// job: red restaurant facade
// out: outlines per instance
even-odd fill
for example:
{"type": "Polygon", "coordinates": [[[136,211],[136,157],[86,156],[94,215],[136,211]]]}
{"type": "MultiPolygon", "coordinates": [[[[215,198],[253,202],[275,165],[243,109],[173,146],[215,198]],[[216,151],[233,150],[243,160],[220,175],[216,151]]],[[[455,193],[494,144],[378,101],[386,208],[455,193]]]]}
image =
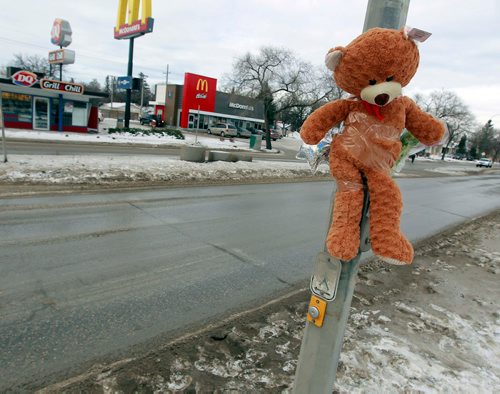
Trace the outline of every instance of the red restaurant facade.
{"type": "Polygon", "coordinates": [[[18,70],[8,78],[0,78],[0,89],[2,101],[2,109],[5,128],[9,128],[77,132],[92,132],[98,130],[98,106],[101,99],[105,98],[106,94],[99,92],[85,92],[82,85],[45,78],[41,75],[22,70],[18,70]]]}
{"type": "Polygon", "coordinates": [[[217,79],[192,73],[185,73],[184,85],[168,85],[166,112],[165,108],[165,85],[156,85],[156,100],[153,104],[155,109],[155,114],[161,116],[167,124],[188,129],[194,128],[207,129],[211,124],[219,122],[229,123],[245,128],[264,129],[264,106],[263,101],[235,94],[217,91],[217,79]]]}

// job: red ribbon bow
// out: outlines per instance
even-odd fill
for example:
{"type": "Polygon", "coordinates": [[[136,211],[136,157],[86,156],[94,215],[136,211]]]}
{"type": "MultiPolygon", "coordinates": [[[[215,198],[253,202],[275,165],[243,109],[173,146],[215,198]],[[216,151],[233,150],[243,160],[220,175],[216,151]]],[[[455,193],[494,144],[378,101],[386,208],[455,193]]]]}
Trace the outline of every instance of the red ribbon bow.
{"type": "Polygon", "coordinates": [[[384,117],[380,113],[380,107],[377,105],[369,103],[363,100],[362,101],[363,105],[364,103],[365,108],[369,114],[376,117],[379,121],[383,121],[384,117]]]}

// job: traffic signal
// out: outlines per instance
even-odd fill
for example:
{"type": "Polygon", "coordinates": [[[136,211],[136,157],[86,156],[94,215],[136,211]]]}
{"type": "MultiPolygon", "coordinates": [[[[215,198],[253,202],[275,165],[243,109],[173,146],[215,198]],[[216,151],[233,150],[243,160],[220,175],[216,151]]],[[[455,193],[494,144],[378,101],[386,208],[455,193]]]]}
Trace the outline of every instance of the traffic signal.
{"type": "Polygon", "coordinates": [[[133,78],[132,81],[132,90],[140,90],[141,88],[141,78],[133,78]]]}

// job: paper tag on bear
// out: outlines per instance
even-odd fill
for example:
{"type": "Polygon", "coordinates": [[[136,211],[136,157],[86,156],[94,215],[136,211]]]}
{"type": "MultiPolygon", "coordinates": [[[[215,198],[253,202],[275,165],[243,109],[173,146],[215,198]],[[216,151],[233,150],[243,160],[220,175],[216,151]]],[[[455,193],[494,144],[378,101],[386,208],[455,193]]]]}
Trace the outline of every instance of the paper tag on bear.
{"type": "Polygon", "coordinates": [[[407,26],[405,29],[406,35],[407,33],[408,38],[419,42],[423,42],[427,40],[427,39],[433,34],[416,28],[414,28],[407,26]]]}

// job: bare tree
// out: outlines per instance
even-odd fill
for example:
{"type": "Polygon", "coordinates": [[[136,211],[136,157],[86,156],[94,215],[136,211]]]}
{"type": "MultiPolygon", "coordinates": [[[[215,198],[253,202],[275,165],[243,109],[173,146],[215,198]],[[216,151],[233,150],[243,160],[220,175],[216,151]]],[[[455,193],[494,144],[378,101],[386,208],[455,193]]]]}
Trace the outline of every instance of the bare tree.
{"type": "Polygon", "coordinates": [[[262,99],[264,103],[266,136],[266,148],[271,150],[271,145],[269,129],[274,120],[277,113],[286,113],[293,108],[302,108],[316,104],[327,97],[332,92],[319,88],[318,74],[312,65],[299,59],[290,51],[286,49],[273,47],[264,47],[256,54],[247,53],[235,61],[232,72],[224,77],[224,89],[230,91],[262,99]]]}
{"type": "Polygon", "coordinates": [[[445,155],[448,151],[451,144],[456,141],[465,133],[471,133],[476,124],[474,117],[468,108],[463,102],[458,95],[451,91],[445,90],[433,91],[429,96],[415,95],[415,101],[424,111],[428,112],[437,118],[445,122],[448,128],[448,135],[442,153],[442,160],[444,160],[445,155]]]}
{"type": "Polygon", "coordinates": [[[290,95],[281,103],[279,115],[284,123],[289,124],[297,131],[310,113],[330,101],[342,98],[347,95],[343,90],[336,85],[334,80],[330,71],[323,67],[319,67],[314,70],[311,80],[307,86],[303,86],[299,94],[290,95]]]}
{"type": "Polygon", "coordinates": [[[102,89],[101,85],[98,81],[98,80],[94,78],[89,82],[80,82],[84,87],[85,91],[98,92],[102,91],[102,89]]]}
{"type": "Polygon", "coordinates": [[[28,71],[43,73],[44,74],[53,78],[55,74],[55,67],[51,69],[47,58],[36,55],[28,55],[17,53],[19,54],[14,54],[14,59],[10,62],[12,66],[21,68],[28,71]]]}

